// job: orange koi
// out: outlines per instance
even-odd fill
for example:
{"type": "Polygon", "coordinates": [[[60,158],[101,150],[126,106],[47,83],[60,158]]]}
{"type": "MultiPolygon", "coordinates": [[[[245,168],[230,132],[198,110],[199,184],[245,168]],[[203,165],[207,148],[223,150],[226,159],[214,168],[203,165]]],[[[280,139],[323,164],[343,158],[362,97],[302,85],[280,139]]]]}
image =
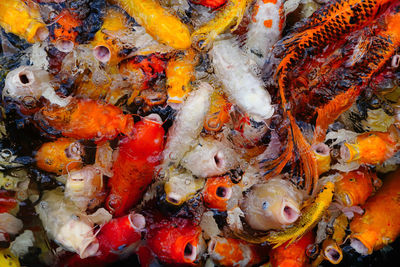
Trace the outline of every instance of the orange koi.
{"type": "Polygon", "coordinates": [[[208,178],[205,185],[203,192],[203,199],[207,207],[221,211],[225,211],[227,208],[227,203],[232,195],[232,190],[233,184],[229,176],[227,176],[208,178]]]}
{"type": "Polygon", "coordinates": [[[128,56],[124,50],[124,44],[117,37],[117,33],[122,34],[125,32],[129,32],[130,30],[128,19],[123,12],[114,8],[109,8],[106,13],[102,27],[95,35],[94,39],[91,43],[93,47],[93,54],[95,58],[101,62],[106,63],[110,65],[115,65],[128,56]]]}
{"type": "Polygon", "coordinates": [[[98,141],[106,139],[110,140],[115,138],[119,134],[129,135],[132,134],[134,121],[131,115],[125,115],[118,107],[108,104],[104,104],[94,100],[84,99],[76,99],[70,102],[66,107],[62,107],[54,105],[44,106],[39,112],[34,115],[34,120],[47,131],[50,132],[52,128],[58,131],[60,131],[63,136],[79,139],[95,139],[98,141]]]}
{"type": "Polygon", "coordinates": [[[386,178],[381,189],[373,197],[369,198],[363,207],[366,212],[362,215],[356,214],[354,219],[350,224],[350,229],[352,233],[350,236],[351,240],[351,246],[356,249],[356,251],[362,254],[371,254],[373,250],[377,250],[394,241],[400,235],[400,207],[399,202],[400,188],[399,169],[386,178]]]}
{"type": "Polygon", "coordinates": [[[54,43],[56,48],[62,52],[68,53],[73,50],[74,46],[77,45],[76,39],[78,35],[78,31],[75,29],[81,25],[81,21],[79,19],[66,9],[64,9],[55,19],[54,29],[50,35],[50,40],[54,43]]]}
{"type": "Polygon", "coordinates": [[[64,138],[60,138],[55,141],[43,144],[37,152],[35,156],[36,163],[37,167],[45,171],[55,173],[59,175],[68,173],[69,171],[79,169],[82,167],[83,163],[82,157],[84,153],[82,145],[78,142],[72,139],[64,138]]]}
{"type": "Polygon", "coordinates": [[[200,227],[193,224],[190,219],[176,218],[173,217],[167,220],[165,219],[150,225],[149,225],[146,238],[149,247],[161,261],[167,264],[175,264],[194,265],[197,258],[203,251],[204,241],[202,237],[202,231],[200,227]]]}
{"type": "Polygon", "coordinates": [[[260,263],[267,258],[267,247],[262,247],[257,245],[251,244],[239,239],[218,237],[213,237],[209,242],[208,247],[208,251],[213,261],[222,266],[251,266],[256,265],[260,263]]]}
{"type": "Polygon", "coordinates": [[[366,168],[360,168],[360,169],[346,173],[341,174],[342,178],[335,183],[335,195],[344,205],[349,207],[364,204],[368,197],[373,193],[374,189],[373,184],[373,180],[377,180],[376,174],[372,172],[366,168]]]}
{"type": "Polygon", "coordinates": [[[228,102],[224,94],[218,90],[214,90],[211,96],[211,100],[210,107],[205,119],[204,124],[204,128],[209,131],[217,132],[221,130],[223,125],[230,120],[229,112],[232,105],[230,102],[228,102]]]}
{"type": "Polygon", "coordinates": [[[192,49],[188,49],[182,56],[178,55],[174,58],[169,61],[166,70],[167,83],[168,103],[175,103],[179,104],[182,103],[187,95],[191,90],[190,83],[195,80],[194,73],[194,68],[197,63],[196,54],[192,49]]]}
{"type": "Polygon", "coordinates": [[[355,144],[344,143],[340,150],[340,154],[342,159],[347,162],[357,161],[361,164],[380,164],[394,155],[400,148],[399,139],[400,141],[400,136],[397,129],[392,125],[388,132],[367,132],[356,137],[355,144]]]}
{"type": "Polygon", "coordinates": [[[146,29],[147,33],[151,35],[153,38],[161,43],[168,45],[176,49],[185,49],[189,48],[191,44],[190,39],[190,35],[188,27],[184,24],[176,17],[172,15],[157,2],[159,1],[151,0],[112,0],[111,2],[120,6],[142,26],[146,29]]]}
{"type": "Polygon", "coordinates": [[[43,41],[48,37],[49,33],[44,23],[41,18],[38,4],[37,4],[30,0],[8,0],[6,1],[0,1],[0,25],[6,32],[10,32],[25,39],[30,43],[34,43],[38,41],[43,41]]]}
{"type": "Polygon", "coordinates": [[[269,254],[270,258],[270,262],[273,267],[306,267],[309,259],[306,254],[308,247],[314,243],[314,232],[310,231],[298,240],[292,244],[288,245],[288,241],[278,247],[272,249],[269,254]]]}
{"type": "Polygon", "coordinates": [[[164,142],[164,131],[161,119],[157,114],[152,114],[135,124],[132,137],[125,137],[120,143],[118,156],[113,165],[113,170],[114,174],[109,181],[109,186],[111,189],[106,201],[106,208],[116,216],[124,215],[130,208],[138,203],[142,197],[147,187],[152,181],[154,169],[159,163],[164,142]]]}

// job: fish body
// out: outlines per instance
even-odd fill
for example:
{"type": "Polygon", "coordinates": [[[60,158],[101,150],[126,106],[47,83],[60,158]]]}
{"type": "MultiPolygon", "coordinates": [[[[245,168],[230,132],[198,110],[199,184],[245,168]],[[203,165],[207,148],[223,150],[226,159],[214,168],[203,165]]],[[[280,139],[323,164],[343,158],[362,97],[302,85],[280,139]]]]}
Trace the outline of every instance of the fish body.
{"type": "Polygon", "coordinates": [[[212,238],[209,242],[208,247],[208,251],[213,261],[219,265],[224,266],[236,267],[243,266],[251,266],[256,265],[260,263],[267,258],[267,249],[251,244],[239,239],[229,238],[225,238],[216,236],[212,238]]]}
{"type": "Polygon", "coordinates": [[[228,0],[191,0],[192,4],[193,3],[214,9],[220,7],[225,4],[228,0]]]}
{"type": "Polygon", "coordinates": [[[228,101],[223,93],[216,89],[211,96],[211,102],[210,107],[205,119],[204,123],[204,127],[207,131],[216,132],[220,131],[222,128],[230,119],[229,111],[230,111],[232,104],[228,101]]]}
{"type": "Polygon", "coordinates": [[[209,21],[202,25],[192,33],[191,37],[192,45],[197,48],[201,50],[210,48],[210,47],[217,36],[227,30],[231,26],[235,25],[230,31],[234,31],[239,25],[242,20],[247,7],[250,2],[249,0],[229,0],[226,5],[221,8],[213,19],[209,21]]]}
{"type": "Polygon", "coordinates": [[[132,134],[134,122],[131,115],[125,115],[118,107],[108,104],[104,104],[94,100],[86,99],[77,99],[65,107],[50,105],[43,107],[39,112],[34,115],[34,120],[41,124],[45,130],[50,130],[50,128],[61,132],[62,136],[78,139],[96,139],[97,141],[111,139],[115,138],[120,133],[127,135],[132,134]]]}
{"type": "Polygon", "coordinates": [[[285,243],[271,250],[269,254],[270,258],[270,262],[273,267],[277,266],[286,267],[306,267],[308,262],[308,258],[306,253],[308,246],[314,244],[314,235],[312,231],[310,231],[307,233],[298,240],[289,245],[285,243]]]}
{"type": "Polygon", "coordinates": [[[262,80],[255,74],[251,68],[251,64],[238,46],[233,43],[232,40],[222,40],[215,43],[210,53],[215,70],[223,85],[223,89],[229,100],[236,104],[251,117],[257,120],[269,119],[274,114],[274,109],[271,104],[271,97],[264,87],[262,80]]]}
{"type": "Polygon", "coordinates": [[[160,156],[164,145],[164,130],[162,126],[161,118],[157,115],[152,114],[135,124],[132,136],[122,139],[120,143],[118,156],[113,165],[113,175],[110,179],[108,184],[110,191],[106,201],[106,208],[117,217],[126,214],[128,210],[138,203],[141,199],[147,187],[152,181],[154,171],[160,160],[160,156]]]}
{"type": "Polygon", "coordinates": [[[42,21],[39,9],[39,5],[30,0],[9,0],[5,1],[1,1],[0,6],[0,25],[6,32],[10,32],[20,37],[25,39],[30,43],[34,43],[38,41],[42,41],[46,39],[49,33],[46,27],[46,24],[42,21]]]}
{"type": "Polygon", "coordinates": [[[126,11],[131,16],[143,27],[145,28],[147,33],[151,35],[156,40],[163,44],[168,45],[176,49],[185,49],[189,48],[191,44],[190,39],[190,35],[188,27],[184,24],[176,17],[171,14],[165,9],[155,0],[113,0],[112,2],[118,5],[126,11]]]}
{"type": "Polygon", "coordinates": [[[18,203],[16,199],[15,198],[13,193],[5,190],[0,190],[0,213],[4,213],[9,212],[17,207],[18,203]]]}
{"type": "Polygon", "coordinates": [[[285,16],[283,7],[284,1],[280,0],[257,0],[253,8],[253,13],[246,37],[245,46],[245,50],[247,53],[257,64],[261,68],[264,64],[268,54],[272,48],[273,45],[278,41],[281,36],[285,20],[285,16]]]}
{"type": "Polygon", "coordinates": [[[9,249],[0,249],[0,266],[17,267],[21,267],[18,257],[14,256],[9,249]]]}
{"type": "Polygon", "coordinates": [[[187,95],[191,90],[191,82],[195,80],[194,73],[194,69],[197,62],[195,58],[196,54],[192,49],[188,49],[183,56],[179,55],[169,61],[166,70],[167,83],[168,103],[175,103],[179,104],[183,102],[187,95]]]}

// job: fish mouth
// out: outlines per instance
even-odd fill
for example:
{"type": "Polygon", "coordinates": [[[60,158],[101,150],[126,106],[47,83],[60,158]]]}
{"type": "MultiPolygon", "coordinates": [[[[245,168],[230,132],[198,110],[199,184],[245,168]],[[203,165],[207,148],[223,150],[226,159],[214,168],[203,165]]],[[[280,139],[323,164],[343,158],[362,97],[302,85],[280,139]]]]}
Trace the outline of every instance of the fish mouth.
{"type": "Polygon", "coordinates": [[[222,169],[224,168],[226,164],[225,157],[224,153],[220,151],[216,152],[213,158],[215,166],[218,169],[222,169]]]}
{"type": "Polygon", "coordinates": [[[230,199],[230,198],[232,195],[232,188],[225,186],[218,186],[216,189],[216,193],[215,191],[216,196],[222,199],[230,199]]]}
{"type": "Polygon", "coordinates": [[[350,239],[350,246],[356,250],[356,252],[357,252],[362,255],[366,255],[370,254],[370,252],[367,246],[358,238],[353,237],[353,238],[350,239]]]}
{"type": "Polygon", "coordinates": [[[279,216],[278,217],[278,221],[283,224],[285,224],[285,225],[294,223],[299,218],[300,214],[300,210],[292,203],[290,201],[284,200],[282,203],[279,216]]]}
{"type": "Polygon", "coordinates": [[[332,264],[336,264],[340,263],[343,257],[343,254],[341,249],[336,246],[332,245],[330,245],[325,248],[324,253],[325,256],[332,264]]]}
{"type": "Polygon", "coordinates": [[[33,72],[29,70],[25,69],[24,69],[18,73],[17,76],[17,82],[22,86],[29,86],[33,84],[35,80],[35,78],[33,72]]]}
{"type": "Polygon", "coordinates": [[[136,213],[132,213],[130,214],[129,214],[128,218],[131,225],[135,230],[139,230],[139,231],[144,229],[146,225],[146,221],[144,216],[140,214],[136,213]]]}
{"type": "Polygon", "coordinates": [[[106,46],[102,45],[97,45],[93,50],[93,54],[95,58],[99,61],[103,63],[106,63],[110,61],[111,57],[111,53],[110,49],[106,46]]]}
{"type": "Polygon", "coordinates": [[[60,39],[56,41],[55,46],[59,51],[66,53],[68,53],[72,51],[74,47],[74,42],[70,41],[71,40],[60,39]]]}
{"type": "Polygon", "coordinates": [[[187,262],[194,262],[196,260],[197,254],[197,246],[193,245],[191,242],[189,242],[185,245],[184,250],[184,254],[183,252],[184,260],[187,262]]]}
{"type": "Polygon", "coordinates": [[[79,254],[82,259],[85,258],[93,256],[96,254],[99,248],[99,243],[97,239],[96,238],[92,238],[94,239],[90,240],[80,248],[80,252],[79,254]]]}
{"type": "Polygon", "coordinates": [[[324,143],[321,143],[314,145],[312,148],[315,153],[321,156],[329,156],[330,152],[330,151],[329,147],[325,144],[324,143]]]}
{"type": "Polygon", "coordinates": [[[167,193],[166,200],[167,202],[173,205],[179,206],[183,201],[182,196],[179,195],[175,193],[169,193],[168,195],[167,193]]]}

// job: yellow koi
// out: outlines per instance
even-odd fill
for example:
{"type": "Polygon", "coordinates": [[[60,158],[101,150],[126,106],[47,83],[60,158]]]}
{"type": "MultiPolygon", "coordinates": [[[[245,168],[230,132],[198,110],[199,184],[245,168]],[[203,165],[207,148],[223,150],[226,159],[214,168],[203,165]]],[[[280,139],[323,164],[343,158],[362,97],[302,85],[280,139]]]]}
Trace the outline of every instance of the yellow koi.
{"type": "Polygon", "coordinates": [[[179,104],[182,103],[186,96],[191,91],[190,84],[195,78],[194,75],[194,69],[197,62],[195,58],[195,53],[192,49],[188,49],[182,57],[178,57],[170,60],[168,63],[166,70],[167,83],[168,103],[175,103],[179,104]]]}
{"type": "Polygon", "coordinates": [[[18,258],[11,253],[9,249],[1,249],[0,252],[0,266],[16,267],[20,267],[20,264],[18,258]]]}
{"type": "Polygon", "coordinates": [[[304,208],[301,216],[296,223],[292,226],[282,231],[270,231],[267,235],[263,236],[253,237],[247,236],[243,234],[235,233],[239,237],[249,242],[254,243],[260,243],[267,242],[274,245],[273,249],[279,246],[288,241],[289,241],[287,245],[289,245],[297,240],[314,227],[320,220],[332,201],[334,190],[334,184],[331,182],[327,182],[312,204],[304,208]]]}
{"type": "Polygon", "coordinates": [[[16,35],[25,39],[30,43],[34,43],[46,39],[49,33],[44,23],[41,18],[38,4],[37,4],[30,0],[23,1],[21,0],[4,0],[0,2],[0,25],[6,32],[10,32],[16,35]]]}
{"type": "Polygon", "coordinates": [[[192,43],[195,48],[202,49],[208,48],[208,47],[218,35],[224,32],[230,26],[234,25],[235,26],[231,29],[231,33],[236,30],[243,18],[246,8],[251,1],[249,0],[230,0],[221,10],[214,18],[198,28],[197,30],[192,33],[191,37],[192,43]]]}
{"type": "Polygon", "coordinates": [[[161,43],[166,44],[176,49],[185,49],[189,48],[191,44],[190,39],[190,33],[188,27],[184,24],[176,17],[169,13],[155,0],[112,0],[111,2],[120,6],[142,26],[146,29],[147,33],[151,35],[155,39],[161,43]]]}

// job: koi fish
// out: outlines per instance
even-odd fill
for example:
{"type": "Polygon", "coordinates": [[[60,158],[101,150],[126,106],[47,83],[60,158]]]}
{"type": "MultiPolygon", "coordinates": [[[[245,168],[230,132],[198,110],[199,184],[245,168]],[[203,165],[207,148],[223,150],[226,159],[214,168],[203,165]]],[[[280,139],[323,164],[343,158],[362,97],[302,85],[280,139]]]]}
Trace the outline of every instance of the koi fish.
{"type": "Polygon", "coordinates": [[[366,168],[360,168],[360,169],[346,173],[341,174],[342,178],[335,183],[335,197],[342,202],[345,206],[349,207],[364,204],[368,197],[374,192],[373,180],[379,179],[376,176],[376,175],[366,168]]]}
{"type": "Polygon", "coordinates": [[[218,90],[215,90],[211,96],[211,102],[209,110],[204,121],[204,127],[207,131],[216,132],[220,131],[225,124],[230,120],[229,110],[231,109],[232,104],[226,100],[226,98],[224,94],[218,90]]]}
{"type": "Polygon", "coordinates": [[[365,255],[370,254],[375,250],[377,250],[394,241],[400,235],[400,208],[399,201],[400,186],[399,171],[395,171],[386,178],[381,189],[362,206],[365,211],[363,215],[356,214],[350,225],[351,234],[350,236],[351,246],[359,253],[365,255]]]}
{"type": "Polygon", "coordinates": [[[40,98],[44,98],[51,104],[57,105],[61,107],[64,107],[69,104],[71,98],[63,98],[57,95],[53,87],[50,82],[51,78],[48,72],[37,67],[31,66],[22,66],[13,70],[8,73],[5,82],[5,86],[2,93],[3,94],[3,98],[8,97],[20,104],[24,109],[25,113],[31,114],[37,111],[40,98]]]}
{"type": "Polygon", "coordinates": [[[231,29],[231,33],[236,30],[242,20],[247,7],[250,2],[249,0],[229,0],[226,5],[221,8],[213,19],[209,21],[202,25],[192,33],[191,38],[192,46],[200,50],[209,49],[211,45],[215,38],[226,30],[233,25],[235,26],[231,29]]]}
{"type": "Polygon", "coordinates": [[[214,9],[215,9],[222,6],[223,5],[228,1],[226,0],[190,0],[192,3],[200,5],[214,9]]]}
{"type": "Polygon", "coordinates": [[[42,199],[35,207],[36,210],[49,237],[54,240],[67,250],[77,253],[82,258],[93,256],[98,252],[99,244],[93,232],[94,225],[88,217],[86,213],[81,212],[72,202],[64,198],[64,194],[60,187],[51,191],[44,192],[42,199]]]}
{"type": "Polygon", "coordinates": [[[77,43],[76,39],[79,33],[76,28],[81,26],[82,22],[73,14],[66,9],[64,9],[54,20],[54,25],[51,26],[53,30],[50,34],[50,39],[55,45],[55,46],[59,51],[67,53],[71,52],[77,43]]]}
{"type": "Polygon", "coordinates": [[[159,260],[167,264],[177,264],[194,265],[198,260],[198,256],[202,254],[205,245],[202,236],[202,231],[200,227],[193,224],[191,220],[182,218],[170,218],[148,225],[148,229],[146,237],[147,243],[150,249],[155,253],[159,260]]]}
{"type": "Polygon", "coordinates": [[[331,182],[327,182],[324,186],[322,190],[317,196],[311,205],[307,205],[302,212],[300,218],[291,226],[281,231],[270,231],[267,235],[258,237],[248,236],[242,233],[234,233],[239,237],[251,243],[259,243],[268,242],[271,244],[275,245],[274,248],[279,246],[288,241],[288,245],[294,242],[299,238],[312,229],[320,220],[332,201],[334,190],[334,184],[331,182]]]}
{"type": "Polygon", "coordinates": [[[208,208],[215,209],[219,211],[226,211],[227,207],[227,201],[231,198],[232,194],[232,188],[234,185],[230,179],[229,175],[224,175],[226,176],[208,178],[202,192],[203,198],[204,203],[208,208]]]}
{"type": "Polygon", "coordinates": [[[133,129],[133,133],[132,137],[125,137],[120,143],[118,156],[113,165],[113,170],[114,174],[110,179],[108,184],[110,191],[106,201],[106,208],[117,217],[125,214],[130,208],[138,203],[142,197],[147,187],[152,181],[154,170],[159,163],[164,143],[164,131],[161,119],[157,114],[151,114],[136,124],[133,129]]]}
{"type": "Polygon", "coordinates": [[[143,215],[136,213],[132,213],[121,217],[113,219],[102,226],[101,227],[96,237],[99,244],[99,248],[97,254],[94,256],[82,259],[78,255],[74,255],[63,264],[63,266],[74,267],[105,266],[113,262],[117,261],[119,257],[125,253],[130,253],[137,248],[136,247],[141,240],[141,233],[145,228],[145,219],[143,215]]]}
{"type": "Polygon", "coordinates": [[[156,1],[152,0],[112,0],[113,3],[118,5],[123,9],[131,16],[142,26],[146,29],[147,33],[151,35],[156,40],[163,44],[168,45],[176,49],[185,49],[189,48],[191,44],[190,39],[190,35],[188,27],[184,24],[176,17],[172,15],[156,1]]]}
{"type": "Polygon", "coordinates": [[[355,161],[364,164],[380,164],[394,155],[400,148],[399,143],[399,134],[397,129],[393,125],[388,132],[367,132],[363,134],[357,136],[355,144],[344,143],[340,150],[340,154],[343,161],[350,162],[355,161]]]}
{"type": "Polygon", "coordinates": [[[313,145],[312,148],[315,155],[316,160],[318,168],[318,175],[319,175],[330,170],[331,157],[330,154],[330,148],[326,145],[323,143],[318,143],[320,144],[313,145]]]}
{"type": "Polygon", "coordinates": [[[35,158],[37,167],[45,171],[55,173],[59,175],[68,173],[70,171],[82,168],[83,163],[84,149],[82,145],[78,142],[72,139],[64,138],[60,138],[55,141],[43,144],[40,148],[36,153],[35,158]]]}
{"type": "Polygon", "coordinates": [[[102,27],[95,35],[93,41],[90,43],[93,47],[93,54],[96,59],[103,63],[106,63],[110,65],[116,65],[121,61],[129,55],[124,50],[124,45],[121,40],[117,36],[117,34],[123,35],[125,32],[129,32],[130,30],[128,19],[125,14],[121,11],[114,8],[109,8],[106,13],[103,23],[102,27]]]}
{"type": "Polygon", "coordinates": [[[183,55],[178,55],[174,58],[169,61],[166,70],[167,84],[166,82],[168,97],[168,103],[172,103],[181,104],[191,90],[191,82],[195,80],[194,73],[194,69],[197,62],[195,53],[192,49],[188,49],[183,55]]]}
{"type": "Polygon", "coordinates": [[[263,67],[268,53],[269,53],[272,47],[279,39],[281,35],[285,21],[285,16],[283,8],[284,1],[280,0],[258,0],[254,5],[251,20],[248,31],[246,35],[245,50],[250,57],[256,62],[259,67],[263,67]]]}
{"type": "Polygon", "coordinates": [[[69,198],[79,208],[83,211],[85,211],[88,209],[92,209],[102,203],[105,198],[106,194],[104,191],[103,180],[103,176],[101,171],[95,167],[91,166],[86,166],[81,169],[76,171],[69,172],[65,186],[65,197],[69,198]]]}
{"type": "Polygon", "coordinates": [[[300,267],[306,267],[309,260],[306,253],[309,246],[314,243],[314,232],[310,231],[307,233],[298,240],[289,245],[285,243],[271,250],[269,254],[270,258],[270,262],[272,266],[280,266],[285,267],[283,266],[300,267]]]}
{"type": "Polygon", "coordinates": [[[60,131],[63,136],[78,139],[96,139],[97,141],[114,139],[118,134],[131,135],[133,130],[134,121],[131,115],[125,115],[118,107],[108,104],[104,104],[94,100],[86,99],[75,99],[65,107],[62,107],[54,105],[49,105],[42,108],[34,115],[34,120],[46,131],[50,131],[51,128],[55,130],[60,131]]]}
{"type": "Polygon", "coordinates": [[[288,225],[292,224],[297,221],[300,215],[300,207],[302,200],[302,193],[290,182],[278,177],[276,178],[272,178],[263,184],[257,184],[251,187],[250,191],[246,196],[241,205],[241,207],[245,215],[245,219],[252,229],[265,231],[272,229],[281,229],[288,225]]]}
{"type": "Polygon", "coordinates": [[[219,265],[224,266],[233,266],[237,267],[242,266],[252,266],[256,265],[260,263],[267,258],[267,252],[268,248],[264,248],[253,244],[250,244],[244,241],[239,239],[229,238],[225,238],[216,236],[212,238],[209,242],[208,247],[208,252],[212,260],[219,265]]]}
{"type": "Polygon", "coordinates": [[[173,167],[171,167],[165,171],[165,177],[166,181],[164,185],[164,190],[166,194],[166,201],[173,205],[180,206],[185,202],[191,197],[204,187],[205,179],[203,178],[197,178],[193,176],[189,171],[177,169],[173,167]]]}
{"type": "Polygon", "coordinates": [[[228,172],[229,170],[234,169],[239,165],[239,156],[233,149],[227,141],[219,141],[212,138],[202,138],[200,137],[194,146],[194,148],[186,153],[181,162],[181,166],[182,166],[192,172],[195,176],[203,178],[214,176],[222,175],[228,172]]]}
{"type": "Polygon", "coordinates": [[[27,42],[32,43],[45,40],[48,37],[49,33],[46,27],[46,24],[42,21],[38,4],[37,4],[30,0],[10,0],[8,1],[1,1],[0,6],[0,25],[6,32],[10,32],[20,37],[24,38],[27,42]]]}
{"type": "Polygon", "coordinates": [[[215,72],[221,80],[224,91],[229,99],[232,99],[232,102],[235,103],[245,112],[251,117],[258,121],[270,118],[274,114],[274,109],[271,104],[271,98],[269,94],[265,89],[262,80],[253,73],[251,69],[251,65],[238,46],[234,45],[231,40],[222,40],[215,43],[211,51],[210,52],[215,70],[215,72]]]}
{"type": "Polygon", "coordinates": [[[163,159],[162,168],[165,169],[172,165],[177,167],[186,152],[192,147],[191,143],[196,140],[202,129],[204,120],[210,105],[210,98],[213,88],[209,83],[200,83],[197,90],[192,91],[189,95],[179,111],[173,124],[169,131],[166,146],[163,155],[163,159]]]}

